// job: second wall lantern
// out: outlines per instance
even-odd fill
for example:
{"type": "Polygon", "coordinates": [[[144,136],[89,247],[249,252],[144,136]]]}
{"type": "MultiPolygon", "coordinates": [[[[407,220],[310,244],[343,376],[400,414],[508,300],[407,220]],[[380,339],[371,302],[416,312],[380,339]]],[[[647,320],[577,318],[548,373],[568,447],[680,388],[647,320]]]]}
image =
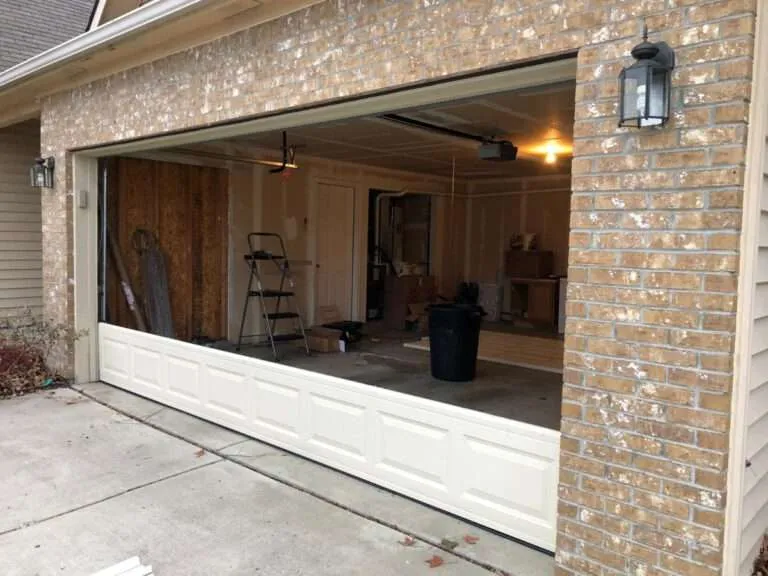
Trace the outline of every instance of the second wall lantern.
{"type": "Polygon", "coordinates": [[[663,126],[670,117],[671,76],[675,65],[675,54],[669,45],[665,42],[652,43],[648,41],[647,27],[644,26],[643,41],[632,49],[631,53],[636,61],[630,66],[622,70],[619,77],[620,87],[620,112],[619,127],[642,127],[663,126]]]}

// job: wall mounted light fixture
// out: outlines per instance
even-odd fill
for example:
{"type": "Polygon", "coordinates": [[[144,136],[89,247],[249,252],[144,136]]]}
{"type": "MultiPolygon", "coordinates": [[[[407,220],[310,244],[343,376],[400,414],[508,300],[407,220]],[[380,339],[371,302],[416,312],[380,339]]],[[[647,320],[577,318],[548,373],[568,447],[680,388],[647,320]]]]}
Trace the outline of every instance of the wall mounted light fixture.
{"type": "Polygon", "coordinates": [[[648,43],[647,26],[644,25],[642,42],[633,48],[631,52],[636,61],[630,66],[622,70],[619,77],[620,87],[620,114],[619,127],[636,127],[663,126],[669,118],[670,110],[671,77],[675,64],[675,53],[666,42],[648,43]]]}
{"type": "Polygon", "coordinates": [[[48,157],[46,158],[40,158],[36,159],[35,163],[30,170],[31,187],[42,188],[54,188],[54,173],[55,161],[54,157],[48,157]]]}

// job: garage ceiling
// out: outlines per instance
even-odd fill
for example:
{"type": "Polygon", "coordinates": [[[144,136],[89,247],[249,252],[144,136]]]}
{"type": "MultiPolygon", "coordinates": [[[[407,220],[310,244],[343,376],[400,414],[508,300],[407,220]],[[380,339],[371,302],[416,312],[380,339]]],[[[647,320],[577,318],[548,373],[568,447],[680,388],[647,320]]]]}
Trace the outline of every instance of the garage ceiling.
{"type": "MultiPolygon", "coordinates": [[[[418,109],[396,111],[399,115],[475,135],[509,140],[521,149],[517,160],[509,163],[478,160],[478,143],[406,126],[376,117],[359,118],[292,129],[288,133],[289,144],[297,146],[297,163],[301,164],[301,156],[319,157],[387,168],[450,176],[454,157],[457,177],[470,179],[538,176],[570,173],[570,152],[561,155],[555,165],[546,164],[540,148],[547,142],[555,142],[566,150],[572,149],[575,91],[575,82],[566,82],[547,86],[496,94],[464,101],[455,101],[418,109]]],[[[239,152],[252,147],[271,149],[279,153],[282,137],[278,131],[229,140],[239,152]]],[[[208,144],[198,147],[211,150],[208,144]]]]}

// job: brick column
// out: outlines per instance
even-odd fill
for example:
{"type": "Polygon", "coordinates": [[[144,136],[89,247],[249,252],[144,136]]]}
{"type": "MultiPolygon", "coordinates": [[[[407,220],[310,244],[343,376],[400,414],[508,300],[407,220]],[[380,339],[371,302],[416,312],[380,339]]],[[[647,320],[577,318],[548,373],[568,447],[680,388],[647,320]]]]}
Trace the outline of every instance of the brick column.
{"type": "Polygon", "coordinates": [[[617,74],[633,60],[625,56],[636,39],[582,49],[579,53],[564,386],[557,563],[561,574],[625,575],[714,575],[721,572],[723,532],[741,206],[752,56],[753,2],[728,1],[687,8],[648,19],[651,31],[668,29],[654,39],[664,38],[675,48],[678,60],[673,82],[673,119],[665,129],[617,129],[617,74]]]}

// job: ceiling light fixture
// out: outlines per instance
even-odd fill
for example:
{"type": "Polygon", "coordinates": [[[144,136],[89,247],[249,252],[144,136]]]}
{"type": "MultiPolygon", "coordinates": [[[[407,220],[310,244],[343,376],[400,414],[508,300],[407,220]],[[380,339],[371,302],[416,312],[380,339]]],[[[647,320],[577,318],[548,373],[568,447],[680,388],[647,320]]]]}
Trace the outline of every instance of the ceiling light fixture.
{"type": "Polygon", "coordinates": [[[557,145],[553,142],[547,143],[545,158],[545,163],[552,165],[557,164],[557,145]]]}

